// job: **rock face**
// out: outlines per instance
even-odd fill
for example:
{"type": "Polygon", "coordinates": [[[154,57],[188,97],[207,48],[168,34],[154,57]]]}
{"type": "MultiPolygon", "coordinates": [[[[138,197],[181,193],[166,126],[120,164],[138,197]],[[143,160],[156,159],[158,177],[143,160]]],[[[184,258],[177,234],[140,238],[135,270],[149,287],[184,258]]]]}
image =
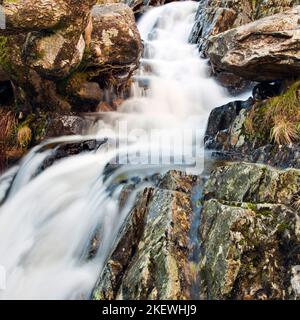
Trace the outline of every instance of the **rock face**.
{"type": "Polygon", "coordinates": [[[204,190],[204,203],[201,220],[200,235],[202,248],[200,260],[201,298],[208,299],[290,299],[299,298],[299,267],[300,259],[299,244],[300,238],[299,193],[300,171],[291,169],[285,171],[281,171],[260,165],[238,163],[216,169],[212,174],[207,183],[204,190]]]}
{"type": "Polygon", "coordinates": [[[208,55],[213,66],[218,69],[228,71],[247,79],[255,81],[272,81],[287,78],[297,78],[300,74],[300,32],[299,23],[300,5],[283,13],[264,18],[209,38],[208,51],[208,55]]]}
{"type": "Polygon", "coordinates": [[[193,212],[192,197],[193,189],[197,182],[197,177],[184,175],[186,174],[173,171],[165,175],[156,188],[148,188],[141,194],[123,227],[105,267],[93,292],[93,299],[186,299],[190,297],[190,290],[193,277],[190,261],[192,254],[192,246],[189,239],[192,226],[193,212]]]}
{"type": "Polygon", "coordinates": [[[95,6],[96,1],[84,1],[79,4],[74,0],[47,1],[43,0],[35,1],[28,0],[15,2],[9,1],[3,1],[4,10],[7,20],[7,29],[0,31],[0,64],[14,84],[16,100],[21,111],[40,108],[49,111],[69,112],[72,108],[76,110],[81,106],[86,111],[97,106],[104,99],[103,91],[108,87],[115,86],[119,87],[125,85],[132,72],[137,66],[142,50],[141,40],[135,22],[132,10],[126,4],[103,4],[95,6]]]}

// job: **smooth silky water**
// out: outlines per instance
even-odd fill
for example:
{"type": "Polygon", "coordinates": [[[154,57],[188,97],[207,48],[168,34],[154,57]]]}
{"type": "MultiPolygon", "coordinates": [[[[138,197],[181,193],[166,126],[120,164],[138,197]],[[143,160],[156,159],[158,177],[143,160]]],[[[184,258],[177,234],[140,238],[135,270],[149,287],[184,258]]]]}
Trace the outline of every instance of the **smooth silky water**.
{"type": "Polygon", "coordinates": [[[149,162],[148,150],[156,155],[169,147],[170,142],[175,132],[180,138],[185,130],[196,130],[198,136],[190,141],[189,146],[203,151],[203,137],[209,114],[212,109],[233,100],[208,74],[207,62],[199,58],[197,47],[188,43],[188,38],[192,28],[198,3],[186,1],[172,3],[149,10],[139,22],[139,29],[144,42],[145,52],[139,69],[134,76],[135,81],[132,90],[132,97],[124,102],[117,112],[100,114],[97,122],[88,129],[87,136],[63,137],[44,142],[35,148],[15,167],[6,172],[0,179],[0,264],[6,268],[6,290],[0,291],[0,299],[88,299],[125,218],[132,207],[137,193],[144,185],[132,193],[123,209],[119,210],[119,196],[123,185],[116,186],[116,181],[122,177],[138,175],[144,177],[176,167],[201,174],[203,168],[202,153],[197,154],[198,158],[195,165],[188,163],[176,164],[161,156],[158,163],[149,162]],[[100,148],[96,151],[69,157],[61,160],[43,171],[40,170],[41,165],[55,150],[53,146],[62,143],[81,141],[94,138],[100,140],[108,137],[112,141],[118,141],[118,148],[108,147],[100,148]],[[119,155],[119,159],[128,159],[127,154],[132,155],[130,163],[117,166],[108,179],[105,174],[108,164],[119,155]],[[165,141],[158,150],[157,142],[150,141],[149,136],[153,130],[162,130],[165,141]],[[99,231],[100,245],[92,258],[87,259],[91,241],[99,231]],[[147,156],[136,156],[142,154],[147,156]]]}

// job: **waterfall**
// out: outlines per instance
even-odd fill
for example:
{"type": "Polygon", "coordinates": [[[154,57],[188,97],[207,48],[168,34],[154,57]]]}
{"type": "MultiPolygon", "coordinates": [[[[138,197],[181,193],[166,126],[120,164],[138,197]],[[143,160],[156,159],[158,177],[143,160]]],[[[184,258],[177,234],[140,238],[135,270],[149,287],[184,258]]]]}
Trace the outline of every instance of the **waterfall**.
{"type": "MultiPolygon", "coordinates": [[[[100,114],[97,122],[90,130],[88,136],[74,137],[65,137],[45,142],[31,151],[18,166],[0,178],[0,189],[2,199],[4,193],[9,193],[0,209],[0,265],[6,269],[6,289],[0,292],[0,299],[84,299],[88,298],[108,255],[124,219],[133,205],[135,196],[142,184],[134,192],[125,206],[120,210],[118,200],[123,185],[112,188],[121,177],[144,176],[176,166],[185,167],[185,163],[164,162],[164,155],[160,156],[158,163],[152,163],[141,157],[141,153],[151,150],[156,155],[167,147],[172,135],[180,136],[186,130],[196,130],[202,139],[210,110],[215,107],[233,100],[209,75],[206,61],[199,58],[197,47],[188,43],[188,37],[193,25],[198,3],[189,1],[172,3],[149,10],[139,21],[139,29],[144,41],[145,51],[140,68],[135,75],[131,98],[124,102],[117,112],[100,114]],[[107,137],[111,142],[107,147],[62,159],[44,170],[39,170],[42,163],[56,149],[43,147],[70,141],[82,141],[93,138],[99,140],[107,137]],[[162,143],[162,150],[158,150],[158,142],[149,141],[149,135],[154,129],[161,130],[167,142],[162,143]],[[97,251],[92,257],[88,258],[89,247],[96,234],[100,238],[97,251]],[[119,163],[107,180],[105,173],[107,166],[118,155],[119,163]],[[121,160],[128,160],[127,154],[133,155],[131,162],[121,160]]],[[[201,140],[192,139],[190,143],[192,147],[203,148],[201,140]]],[[[201,165],[197,170],[201,173],[201,165]]]]}

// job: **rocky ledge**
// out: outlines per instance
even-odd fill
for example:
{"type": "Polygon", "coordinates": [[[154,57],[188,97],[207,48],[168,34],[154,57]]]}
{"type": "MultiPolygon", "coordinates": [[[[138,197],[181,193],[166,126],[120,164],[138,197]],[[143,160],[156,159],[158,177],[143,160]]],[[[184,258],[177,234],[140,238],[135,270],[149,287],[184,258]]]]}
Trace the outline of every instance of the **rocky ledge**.
{"type": "Polygon", "coordinates": [[[295,169],[282,171],[261,165],[237,163],[225,167],[221,167],[214,171],[205,187],[204,194],[204,202],[201,221],[200,234],[201,243],[200,268],[201,276],[200,293],[203,298],[216,299],[291,299],[300,298],[300,253],[299,249],[300,233],[299,196],[300,171],[295,169]]]}
{"type": "Polygon", "coordinates": [[[299,81],[289,81],[287,82],[278,82],[271,84],[260,84],[255,87],[253,91],[253,97],[246,101],[238,101],[232,102],[227,105],[219,107],[213,110],[209,118],[205,139],[205,143],[206,149],[211,150],[213,157],[220,160],[235,161],[247,160],[245,161],[265,163],[274,166],[284,168],[291,167],[300,168],[299,154],[300,148],[299,119],[300,96],[299,91],[300,85],[299,81]]]}

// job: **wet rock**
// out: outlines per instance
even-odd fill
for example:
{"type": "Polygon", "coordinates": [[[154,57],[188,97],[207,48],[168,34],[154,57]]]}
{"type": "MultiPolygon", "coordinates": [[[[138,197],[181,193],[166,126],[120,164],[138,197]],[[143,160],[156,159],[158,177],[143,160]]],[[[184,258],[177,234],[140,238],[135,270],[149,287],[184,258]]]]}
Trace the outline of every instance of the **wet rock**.
{"type": "Polygon", "coordinates": [[[153,8],[151,7],[160,6],[166,4],[170,2],[175,2],[171,0],[150,0],[146,1],[142,0],[123,0],[121,1],[127,4],[127,5],[131,7],[137,17],[141,17],[139,16],[147,11],[147,10],[153,8]]]}
{"type": "Polygon", "coordinates": [[[228,89],[229,93],[233,95],[238,95],[238,94],[246,91],[247,90],[251,90],[254,84],[255,83],[246,80],[232,73],[224,71],[216,71],[214,75],[216,80],[224,87],[228,89]]]}
{"type": "Polygon", "coordinates": [[[78,94],[80,98],[81,99],[88,102],[100,102],[103,97],[103,92],[100,88],[99,84],[95,82],[85,82],[87,83],[82,83],[80,88],[78,94]]]}
{"type": "Polygon", "coordinates": [[[278,81],[274,83],[262,83],[258,84],[253,88],[252,95],[254,99],[254,100],[259,101],[263,100],[276,96],[280,95],[282,91],[282,83],[279,81],[278,81]]]}
{"type": "Polygon", "coordinates": [[[211,113],[209,118],[205,136],[205,144],[206,148],[211,149],[218,149],[225,148],[225,143],[229,136],[229,130],[240,113],[242,109],[250,108],[254,101],[250,98],[249,100],[245,101],[235,101],[223,106],[214,109],[211,113]]]}
{"type": "Polygon", "coordinates": [[[141,194],[124,224],[119,236],[104,268],[93,293],[93,299],[187,299],[190,295],[191,281],[191,272],[189,262],[191,252],[190,233],[193,215],[191,191],[197,182],[197,177],[191,176],[175,171],[171,171],[164,176],[156,188],[147,188],[141,194]]]}
{"type": "MultiPolygon", "coordinates": [[[[191,33],[190,38],[190,43],[197,43],[199,47],[200,52],[206,57],[207,41],[210,36],[218,34],[228,30],[233,26],[235,21],[237,17],[237,12],[230,8],[222,7],[218,6],[212,1],[201,1],[196,15],[196,21],[191,33]]],[[[246,19],[246,23],[250,21],[246,19]]]]}
{"type": "Polygon", "coordinates": [[[89,122],[85,119],[81,117],[73,115],[61,115],[57,114],[55,115],[51,115],[46,122],[44,131],[43,138],[51,138],[60,136],[75,135],[79,135],[83,134],[88,126],[89,122]]]}
{"type": "Polygon", "coordinates": [[[205,200],[202,213],[200,235],[202,246],[200,258],[201,280],[201,298],[208,299],[292,299],[298,297],[299,280],[296,272],[300,257],[299,246],[300,237],[299,228],[299,188],[300,170],[292,170],[280,171],[267,166],[242,163],[237,163],[228,166],[219,168],[214,171],[208,181],[204,191],[205,200]]]}
{"type": "Polygon", "coordinates": [[[43,171],[51,166],[57,161],[75,155],[81,154],[85,152],[89,152],[96,151],[102,145],[106,143],[106,139],[100,140],[93,139],[89,140],[69,142],[62,142],[55,145],[47,145],[46,148],[53,148],[52,154],[45,159],[39,168],[39,172],[43,171]]]}
{"type": "Polygon", "coordinates": [[[96,112],[110,112],[115,111],[111,105],[106,102],[100,102],[97,107],[96,110],[96,112]]]}
{"type": "Polygon", "coordinates": [[[216,36],[212,36],[209,40],[208,49],[208,56],[215,69],[225,70],[247,79],[255,81],[271,81],[289,78],[298,77],[300,73],[300,40],[299,21],[300,5],[288,11],[269,17],[264,18],[240,27],[227,31],[216,36]]]}

